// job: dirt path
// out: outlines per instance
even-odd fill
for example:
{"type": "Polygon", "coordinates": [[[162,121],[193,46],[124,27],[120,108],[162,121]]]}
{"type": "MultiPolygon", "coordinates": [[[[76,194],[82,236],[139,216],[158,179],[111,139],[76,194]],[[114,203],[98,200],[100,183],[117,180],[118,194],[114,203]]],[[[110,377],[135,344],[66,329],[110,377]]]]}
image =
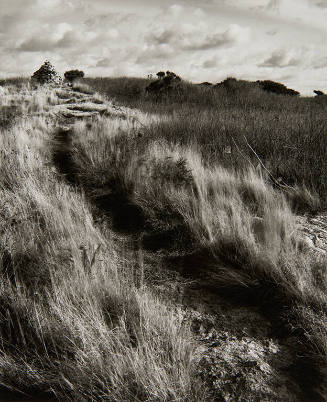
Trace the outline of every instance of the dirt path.
{"type": "MultiPolygon", "coordinates": [[[[126,234],[137,225],[142,225],[142,218],[137,210],[128,204],[127,200],[119,199],[119,195],[113,191],[114,198],[108,208],[108,198],[97,201],[96,209],[111,215],[111,221],[115,223],[115,216],[125,217],[126,222],[124,234],[117,237],[122,246],[130,249],[131,259],[137,259],[136,253],[141,251],[145,270],[148,274],[149,281],[159,295],[171,303],[181,305],[185,312],[185,320],[190,322],[198,343],[198,362],[197,371],[209,388],[211,393],[210,400],[225,401],[288,401],[323,400],[314,390],[320,381],[319,373],[307,358],[305,350],[299,356],[301,337],[287,328],[277,315],[264,314],[265,306],[260,306],[260,297],[255,298],[249,293],[239,294],[239,289],[228,289],[223,292],[215,289],[214,283],[205,277],[191,276],[186,278],[180,274],[180,261],[166,259],[154,252],[139,249],[138,233],[126,234]],[[161,274],[156,278],[151,269],[154,263],[161,269],[161,274]]],[[[75,122],[79,120],[118,117],[124,118],[125,113],[124,108],[118,108],[92,95],[75,92],[68,87],[56,90],[61,103],[54,106],[52,111],[57,122],[54,138],[53,153],[53,163],[58,171],[71,184],[77,186],[74,164],[71,155],[71,145],[75,122]]],[[[325,216],[313,218],[299,218],[299,228],[306,237],[308,247],[320,252],[327,250],[327,222],[325,216]]],[[[201,265],[201,260],[196,260],[197,267],[201,265]]],[[[131,261],[131,266],[136,262],[131,261]]]]}

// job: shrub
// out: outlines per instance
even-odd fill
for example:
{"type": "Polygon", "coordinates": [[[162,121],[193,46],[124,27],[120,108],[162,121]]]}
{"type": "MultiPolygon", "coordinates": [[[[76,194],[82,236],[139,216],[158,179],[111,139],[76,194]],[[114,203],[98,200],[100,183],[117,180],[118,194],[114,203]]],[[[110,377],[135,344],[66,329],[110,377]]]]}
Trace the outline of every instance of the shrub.
{"type": "Polygon", "coordinates": [[[46,60],[42,66],[36,71],[33,74],[31,78],[32,78],[32,82],[43,85],[43,84],[50,83],[58,83],[62,80],[58,74],[55,70],[54,66],[49,62],[51,61],[46,60]]]}
{"type": "Polygon", "coordinates": [[[64,73],[65,79],[69,81],[69,82],[73,82],[74,80],[79,79],[84,77],[84,72],[79,70],[69,70],[64,73]]]}
{"type": "Polygon", "coordinates": [[[299,92],[292,89],[288,88],[283,84],[276,82],[268,80],[263,80],[265,81],[257,81],[261,88],[266,91],[271,92],[278,94],[285,95],[295,96],[299,95],[299,92]]]}

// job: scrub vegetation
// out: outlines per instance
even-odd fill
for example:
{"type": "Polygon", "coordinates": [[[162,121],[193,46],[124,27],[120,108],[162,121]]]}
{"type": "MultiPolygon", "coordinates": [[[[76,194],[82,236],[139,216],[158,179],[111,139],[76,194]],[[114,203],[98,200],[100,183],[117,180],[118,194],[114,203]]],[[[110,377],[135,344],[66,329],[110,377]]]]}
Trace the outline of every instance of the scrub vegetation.
{"type": "Polygon", "coordinates": [[[63,84],[31,88],[29,84],[1,83],[0,109],[8,114],[1,114],[0,195],[0,392],[10,400],[13,396],[54,400],[153,401],[250,400],[325,400],[327,393],[327,256],[312,246],[298,229],[297,219],[301,215],[320,212],[326,207],[324,115],[327,106],[322,100],[271,94],[250,83],[238,82],[234,88],[204,87],[182,82],[167,93],[146,93],[147,79],[86,79],[71,86],[63,84]],[[256,310],[271,332],[261,343],[258,336],[251,337],[257,352],[233,360],[233,353],[239,353],[249,333],[236,335],[218,315],[210,343],[218,358],[204,369],[209,344],[194,323],[205,323],[209,313],[190,306],[183,301],[194,284],[230,306],[243,306],[249,316],[256,310]],[[226,351],[218,341],[223,336],[229,341],[228,371],[219,359],[226,351]],[[258,350],[267,350],[273,350],[274,361],[258,350]],[[281,346],[278,352],[272,346],[272,341],[281,346]],[[273,384],[285,384],[281,390],[273,384]]]}

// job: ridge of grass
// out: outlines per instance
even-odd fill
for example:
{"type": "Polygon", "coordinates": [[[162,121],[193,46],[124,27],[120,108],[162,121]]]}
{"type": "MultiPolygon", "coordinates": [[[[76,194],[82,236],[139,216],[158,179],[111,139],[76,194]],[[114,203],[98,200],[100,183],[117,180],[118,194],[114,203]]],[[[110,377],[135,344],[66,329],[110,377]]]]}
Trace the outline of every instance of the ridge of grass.
{"type": "MultiPolygon", "coordinates": [[[[193,374],[194,348],[191,334],[180,309],[163,303],[142,283],[136,284],[120,250],[115,245],[109,229],[100,230],[95,224],[85,197],[63,181],[53,169],[51,151],[53,118],[45,113],[51,105],[58,102],[53,91],[45,89],[30,92],[26,89],[26,112],[37,112],[36,116],[27,117],[1,133],[0,186],[1,211],[0,218],[0,277],[0,394],[6,390],[28,397],[51,397],[63,400],[174,400],[196,396],[200,401],[202,393],[193,374]]],[[[21,94],[20,103],[24,100],[21,94]]]]}

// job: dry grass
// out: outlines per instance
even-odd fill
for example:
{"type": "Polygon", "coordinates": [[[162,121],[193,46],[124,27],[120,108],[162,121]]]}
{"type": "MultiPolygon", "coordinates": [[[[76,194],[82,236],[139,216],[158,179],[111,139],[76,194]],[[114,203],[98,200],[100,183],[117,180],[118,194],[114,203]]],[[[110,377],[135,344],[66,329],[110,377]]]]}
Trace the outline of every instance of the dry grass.
{"type": "Polygon", "coordinates": [[[249,83],[240,82],[236,88],[205,88],[185,82],[179,90],[168,95],[146,95],[144,88],[149,84],[149,80],[126,78],[115,79],[101,78],[87,80],[96,90],[128,106],[135,107],[145,112],[154,112],[163,116],[162,120],[151,125],[147,131],[147,135],[159,140],[165,139],[170,143],[186,146],[196,146],[208,166],[217,165],[239,170],[246,169],[250,162],[255,167],[260,163],[248,144],[252,147],[276,180],[297,188],[294,207],[301,211],[310,209],[325,208],[327,191],[325,180],[326,138],[324,134],[326,106],[326,102],[318,98],[303,98],[283,96],[267,93],[249,83]],[[311,199],[306,197],[306,188],[312,195],[311,199]],[[231,153],[226,153],[227,148],[231,148],[231,153]]]}
{"type": "MultiPolygon", "coordinates": [[[[144,217],[143,230],[145,234],[144,246],[154,251],[166,252],[170,255],[194,256],[183,269],[184,274],[204,271],[211,276],[212,282],[219,289],[230,289],[233,297],[236,288],[261,305],[263,310],[280,317],[284,324],[301,333],[302,345],[308,359],[313,359],[322,369],[327,362],[326,347],[327,328],[325,322],[327,304],[326,257],[313,254],[298,233],[288,194],[271,186],[269,176],[259,168],[253,168],[249,162],[242,170],[224,163],[208,164],[193,130],[188,140],[184,141],[187,131],[183,122],[180,132],[174,125],[177,121],[177,116],[165,117],[154,124],[158,131],[164,125],[166,131],[152,132],[154,125],[140,137],[133,136],[133,130],[127,129],[119,133],[107,126],[105,130],[97,127],[90,136],[85,128],[79,127],[78,134],[74,138],[74,158],[80,180],[87,192],[95,197],[104,189],[104,196],[109,194],[112,183],[129,202],[140,208],[144,217]],[[157,240],[156,244],[151,243],[151,237],[157,240]]],[[[306,195],[309,206],[315,205],[315,198],[304,188],[299,196],[306,195]]],[[[288,188],[293,198],[297,187],[288,188]]],[[[235,124],[243,123],[235,115],[235,124]]],[[[198,135],[204,141],[201,130],[198,135]]]]}
{"type": "Polygon", "coordinates": [[[31,92],[26,88],[26,97],[20,99],[26,114],[38,111],[37,116],[27,117],[10,129],[1,132],[0,187],[1,210],[0,271],[1,277],[0,300],[0,366],[1,388],[35,396],[49,394],[63,400],[178,400],[192,394],[199,396],[192,373],[193,347],[190,332],[179,309],[170,307],[157,299],[142,283],[137,286],[121,251],[115,247],[110,230],[96,228],[86,199],[62,181],[51,166],[52,117],[45,112],[57,100],[54,94],[46,89],[31,92]]]}
{"type": "MultiPolygon", "coordinates": [[[[238,143],[241,152],[227,154],[224,150],[230,143],[230,135],[213,135],[218,130],[231,130],[236,143],[252,117],[252,130],[245,134],[251,145],[265,127],[261,120],[271,113],[281,113],[287,102],[281,97],[267,98],[261,109],[258,100],[267,95],[248,93],[233,106],[230,94],[214,95],[224,107],[219,113],[212,110],[212,97],[199,107],[199,98],[192,103],[193,92],[184,94],[188,103],[174,113],[171,104],[179,104],[180,99],[142,100],[142,109],[156,110],[156,115],[111,105],[111,112],[88,122],[76,122],[71,132],[71,142],[65,152],[70,185],[55,171],[53,151],[58,145],[54,140],[56,119],[51,111],[61,93],[46,88],[32,91],[27,88],[18,98],[9,86],[5,102],[19,104],[24,119],[2,130],[0,169],[1,229],[0,252],[1,283],[0,292],[0,370],[2,387],[30,394],[51,394],[62,400],[200,400],[206,397],[194,374],[195,348],[182,310],[158,299],[143,279],[136,281],[128,256],[114,237],[113,229],[137,236],[145,249],[171,262],[184,261],[181,271],[184,276],[205,276],[215,289],[230,298],[242,297],[279,321],[292,332],[301,346],[301,353],[324,374],[327,359],[326,328],[327,296],[326,257],[313,254],[298,233],[289,199],[279,188],[274,188],[266,171],[253,166],[256,158],[238,143]],[[107,223],[95,224],[94,218],[102,215],[107,223]],[[199,118],[189,115],[199,109],[199,118]]],[[[309,105],[309,100],[292,100],[287,138],[294,143],[294,124],[305,124],[296,113],[309,105]]],[[[258,147],[272,147],[269,155],[277,158],[271,120],[268,131],[263,133],[256,150],[275,175],[274,165],[258,151],[258,147]]],[[[296,180],[298,191],[314,204],[314,197],[296,180]]],[[[326,375],[318,390],[324,398],[326,394],[326,375]]],[[[281,134],[277,126],[277,144],[281,134]]],[[[299,143],[306,144],[302,135],[299,143]]]]}

